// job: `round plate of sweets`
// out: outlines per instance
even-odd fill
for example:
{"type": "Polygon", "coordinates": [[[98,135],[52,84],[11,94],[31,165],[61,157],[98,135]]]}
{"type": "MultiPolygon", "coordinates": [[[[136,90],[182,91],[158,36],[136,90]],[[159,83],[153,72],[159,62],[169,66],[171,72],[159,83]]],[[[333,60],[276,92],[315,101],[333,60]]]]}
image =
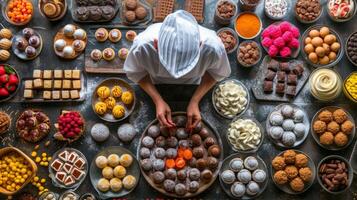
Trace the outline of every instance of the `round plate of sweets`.
{"type": "Polygon", "coordinates": [[[191,130],[185,129],[187,120],[185,112],[177,112],[172,114],[173,120],[177,127],[171,129],[160,127],[157,119],[150,123],[143,133],[139,143],[138,160],[139,160],[142,173],[147,182],[156,190],[165,195],[176,198],[190,198],[198,195],[206,190],[215,180],[218,175],[222,164],[223,156],[222,142],[219,136],[209,124],[204,120],[195,128],[191,130]]]}

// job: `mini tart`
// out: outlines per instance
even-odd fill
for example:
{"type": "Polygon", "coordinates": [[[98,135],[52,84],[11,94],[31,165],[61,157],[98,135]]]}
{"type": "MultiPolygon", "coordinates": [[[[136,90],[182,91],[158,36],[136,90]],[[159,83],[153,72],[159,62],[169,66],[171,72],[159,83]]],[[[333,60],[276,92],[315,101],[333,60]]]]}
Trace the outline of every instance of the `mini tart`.
{"type": "Polygon", "coordinates": [[[115,57],[115,51],[111,48],[107,48],[103,50],[102,55],[103,53],[103,58],[108,61],[110,61],[114,59],[115,57]]]}
{"type": "Polygon", "coordinates": [[[97,41],[102,42],[106,41],[108,38],[109,33],[108,32],[105,28],[100,28],[98,29],[97,29],[95,33],[95,37],[97,41]]]}
{"type": "Polygon", "coordinates": [[[80,40],[75,40],[72,44],[73,49],[77,52],[82,52],[85,48],[86,46],[84,41],[80,40]]]}
{"type": "Polygon", "coordinates": [[[131,30],[129,30],[128,32],[127,30],[126,37],[127,40],[133,42],[131,41],[135,41],[134,40],[137,35],[137,33],[135,31],[131,30]]]}
{"type": "Polygon", "coordinates": [[[122,36],[122,35],[121,31],[117,29],[112,29],[109,33],[109,40],[114,43],[119,42],[122,36]]]}
{"type": "Polygon", "coordinates": [[[118,55],[120,59],[125,60],[127,57],[128,53],[128,49],[126,48],[122,48],[118,51],[118,55]]]}
{"type": "Polygon", "coordinates": [[[102,52],[100,50],[96,49],[92,50],[92,51],[90,55],[92,60],[95,61],[100,61],[102,58],[102,52]]]}

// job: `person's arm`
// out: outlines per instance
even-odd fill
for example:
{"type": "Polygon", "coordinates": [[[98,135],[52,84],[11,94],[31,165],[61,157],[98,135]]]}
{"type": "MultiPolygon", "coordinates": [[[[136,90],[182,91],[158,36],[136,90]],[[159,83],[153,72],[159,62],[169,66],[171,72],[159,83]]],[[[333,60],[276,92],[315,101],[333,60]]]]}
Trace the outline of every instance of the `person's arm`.
{"type": "Polygon", "coordinates": [[[172,121],[171,114],[171,110],[167,103],[163,100],[161,96],[152,82],[149,76],[147,75],[138,82],[141,88],[150,96],[154,103],[156,107],[156,116],[160,123],[160,125],[165,126],[170,128],[175,126],[175,125],[172,121]]]}
{"type": "Polygon", "coordinates": [[[201,117],[199,107],[199,103],[205,94],[215,85],[217,81],[207,72],[206,72],[202,78],[200,85],[198,87],[194,93],[191,99],[187,108],[187,118],[188,116],[187,125],[186,129],[192,129],[196,127],[201,120],[201,117]]]}

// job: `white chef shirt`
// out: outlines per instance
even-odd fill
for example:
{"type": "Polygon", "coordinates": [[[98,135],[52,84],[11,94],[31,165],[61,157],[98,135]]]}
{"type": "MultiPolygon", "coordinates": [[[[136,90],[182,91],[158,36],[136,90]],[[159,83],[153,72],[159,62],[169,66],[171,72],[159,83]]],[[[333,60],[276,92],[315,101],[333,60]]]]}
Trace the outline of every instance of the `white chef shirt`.
{"type": "Polygon", "coordinates": [[[149,74],[154,84],[199,84],[203,75],[207,71],[216,81],[220,81],[231,74],[231,70],[228,58],[223,44],[215,32],[206,28],[199,26],[201,44],[200,51],[200,57],[196,66],[187,74],[177,79],[171,76],[170,74],[160,62],[158,52],[154,46],[154,39],[158,38],[160,28],[163,23],[157,23],[150,26],[136,37],[131,48],[124,64],[124,70],[128,78],[134,82],[138,82],[149,74]]]}

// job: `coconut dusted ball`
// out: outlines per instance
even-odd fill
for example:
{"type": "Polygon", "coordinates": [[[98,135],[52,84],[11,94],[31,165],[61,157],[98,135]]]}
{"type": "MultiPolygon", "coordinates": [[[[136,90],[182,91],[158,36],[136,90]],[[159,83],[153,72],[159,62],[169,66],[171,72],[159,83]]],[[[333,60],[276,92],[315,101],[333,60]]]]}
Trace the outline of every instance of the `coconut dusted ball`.
{"type": "Polygon", "coordinates": [[[280,140],[284,132],[283,128],[279,126],[274,126],[270,128],[269,133],[271,137],[275,140],[280,140]]]}
{"type": "Polygon", "coordinates": [[[240,182],[245,183],[249,183],[247,182],[251,181],[252,175],[251,177],[251,173],[250,171],[246,169],[242,169],[242,170],[238,172],[237,177],[240,182]]]}
{"type": "Polygon", "coordinates": [[[293,114],[293,119],[295,123],[299,123],[303,122],[304,117],[304,113],[303,111],[299,109],[295,109],[294,116],[293,114]]]}
{"type": "Polygon", "coordinates": [[[173,148],[168,148],[166,151],[166,156],[168,159],[172,159],[176,158],[177,154],[177,150],[173,148]]]}
{"type": "Polygon", "coordinates": [[[238,198],[243,196],[245,194],[246,188],[244,184],[240,182],[235,182],[231,187],[231,192],[233,196],[238,198]]]}
{"type": "Polygon", "coordinates": [[[166,153],[165,149],[164,149],[160,147],[156,148],[155,147],[154,154],[157,159],[158,158],[163,159],[165,157],[166,153]]]}
{"type": "Polygon", "coordinates": [[[286,119],[285,121],[284,119],[282,126],[285,131],[293,131],[295,126],[294,121],[290,119],[286,119]]]}
{"type": "Polygon", "coordinates": [[[155,138],[159,136],[160,134],[160,129],[157,125],[154,125],[150,126],[147,132],[147,134],[153,138],[155,138]]]}
{"type": "Polygon", "coordinates": [[[154,146],[154,142],[153,138],[149,136],[145,136],[142,140],[142,145],[148,148],[152,148],[154,146]]]}
{"type": "Polygon", "coordinates": [[[145,159],[140,161],[142,162],[140,163],[142,168],[146,171],[150,171],[152,168],[152,163],[150,159],[148,158],[145,159]]]}
{"type": "Polygon", "coordinates": [[[101,123],[98,123],[94,124],[91,130],[91,135],[94,140],[98,142],[102,142],[106,140],[109,136],[109,128],[105,125],[101,123]]]}
{"type": "Polygon", "coordinates": [[[224,170],[220,176],[222,181],[227,184],[231,184],[234,183],[236,179],[235,174],[233,171],[229,170],[225,170],[225,172],[224,170]]]}
{"type": "Polygon", "coordinates": [[[283,117],[280,113],[276,112],[274,112],[270,115],[270,119],[269,120],[271,125],[276,126],[281,126],[283,122],[284,118],[283,117]]]}
{"type": "Polygon", "coordinates": [[[136,131],[133,125],[132,125],[128,123],[121,125],[118,129],[117,133],[120,140],[124,142],[128,142],[132,141],[132,140],[135,136],[136,135],[136,131]]]}
{"type": "Polygon", "coordinates": [[[256,182],[261,183],[265,181],[266,179],[266,172],[264,170],[258,169],[254,171],[252,175],[252,179],[256,182]]]}
{"type": "Polygon", "coordinates": [[[286,146],[293,146],[296,141],[296,137],[294,133],[289,131],[290,132],[284,132],[283,136],[282,137],[282,143],[286,146]]]}
{"type": "Polygon", "coordinates": [[[150,149],[146,148],[147,147],[142,147],[140,150],[140,156],[143,158],[149,158],[151,154],[150,149]]]}
{"type": "Polygon", "coordinates": [[[258,160],[254,157],[252,156],[247,157],[244,161],[244,164],[245,168],[250,169],[248,170],[253,170],[257,169],[259,164],[258,165],[258,160]]]}
{"type": "Polygon", "coordinates": [[[162,183],[165,179],[165,177],[164,173],[160,171],[157,171],[152,174],[152,178],[154,183],[158,184],[162,183]]]}
{"type": "Polygon", "coordinates": [[[156,159],[155,161],[154,159],[153,165],[153,169],[156,171],[163,171],[165,167],[165,165],[164,161],[160,159],[156,159]]]}
{"type": "Polygon", "coordinates": [[[231,160],[229,164],[230,168],[233,172],[238,172],[242,169],[244,168],[243,160],[239,158],[235,158],[231,160]]]}
{"type": "Polygon", "coordinates": [[[260,190],[260,189],[259,185],[255,182],[253,181],[251,181],[247,184],[246,189],[247,194],[252,196],[257,194],[260,190]]]}
{"type": "Polygon", "coordinates": [[[293,132],[294,132],[297,138],[302,138],[305,134],[305,125],[302,123],[297,123],[294,128],[293,132]]]}
{"type": "Polygon", "coordinates": [[[289,105],[286,105],[282,107],[281,111],[282,115],[286,118],[290,118],[293,117],[294,111],[293,107],[289,105]]]}

